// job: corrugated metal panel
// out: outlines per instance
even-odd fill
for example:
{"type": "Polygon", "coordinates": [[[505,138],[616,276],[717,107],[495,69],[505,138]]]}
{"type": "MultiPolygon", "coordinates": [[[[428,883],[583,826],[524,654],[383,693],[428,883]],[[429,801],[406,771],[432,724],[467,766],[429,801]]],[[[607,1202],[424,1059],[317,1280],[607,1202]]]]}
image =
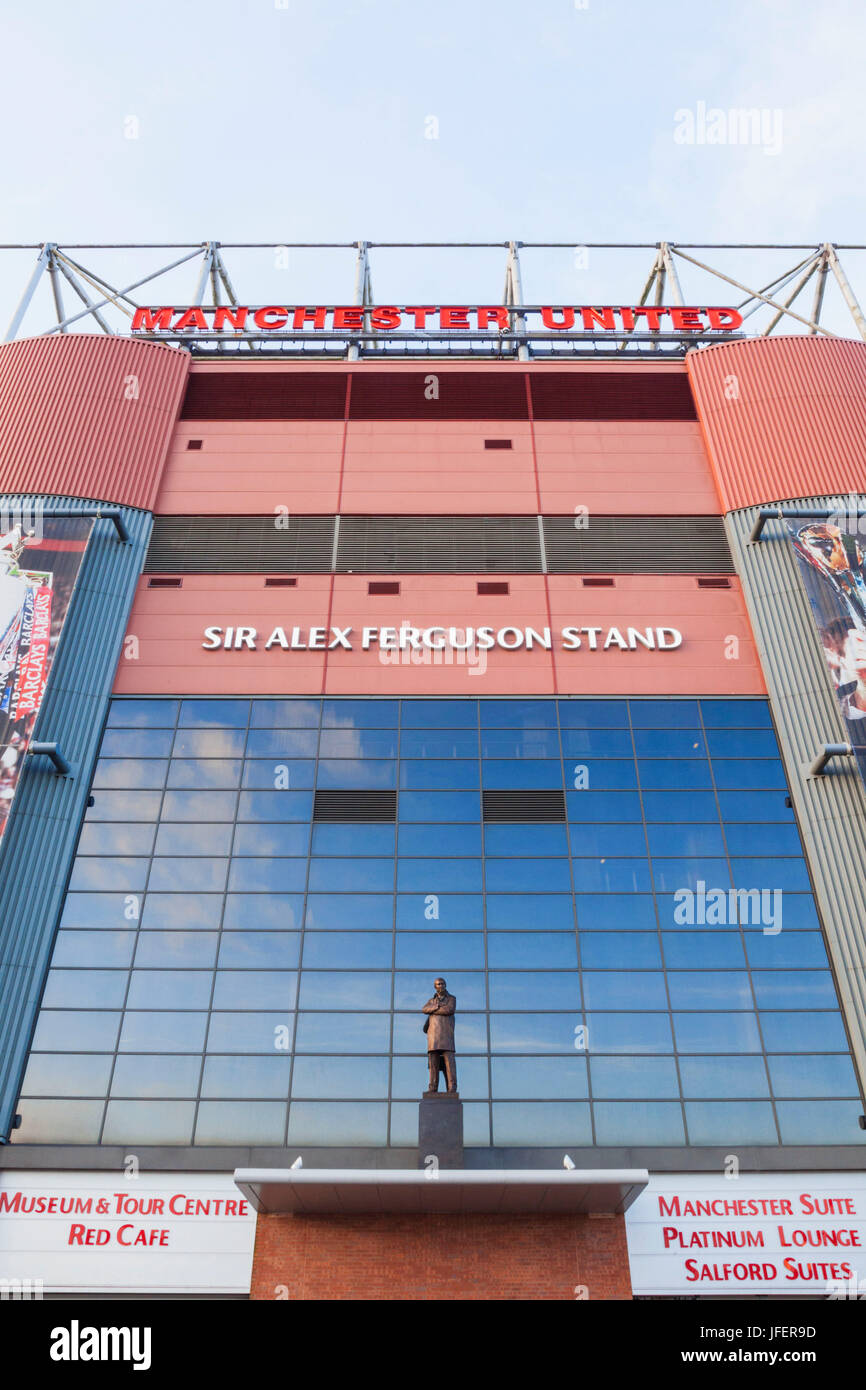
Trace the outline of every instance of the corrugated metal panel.
{"type": "MultiPolygon", "coordinates": [[[[89,789],[126,622],[149,535],[151,520],[149,513],[123,509],[132,544],[119,544],[114,526],[106,520],[97,522],[85,557],[36,728],[38,738],[58,742],[74,770],[74,777],[59,778],[43,758],[27,762],[0,850],[0,1137],[8,1134],[70,868],[89,789]]],[[[67,506],[84,505],[80,499],[66,498],[67,506]]],[[[44,513],[50,515],[53,501],[47,500],[44,513]]]]}
{"type": "Polygon", "coordinates": [[[190,376],[182,409],[182,418],[188,420],[255,420],[344,419],[348,373],[316,373],[287,370],[280,371],[269,365],[257,374],[226,371],[193,372],[190,376]]]}
{"type": "Polygon", "coordinates": [[[340,522],[337,572],[407,573],[537,573],[542,570],[537,523],[535,517],[460,517],[342,516],[340,522]]]}
{"type": "Polygon", "coordinates": [[[263,517],[248,516],[202,517],[166,516],[155,519],[145,567],[148,573],[325,573],[331,570],[335,518],[318,516],[263,517]]]}
{"type": "Polygon", "coordinates": [[[654,372],[650,366],[643,370],[583,371],[579,368],[565,372],[545,370],[532,373],[530,378],[534,419],[540,420],[575,420],[586,421],[693,420],[697,418],[686,372],[654,372]]]}
{"type": "MultiPolygon", "coordinates": [[[[808,778],[808,767],[825,742],[847,742],[813,619],[785,528],[768,524],[760,544],[747,543],[757,510],[733,512],[726,521],[762,662],[795,811],[806,852],[861,1080],[866,1085],[866,791],[850,759],[824,777],[808,778]]],[[[830,506],[843,511],[846,499],[823,496],[800,499],[807,506],[830,506]]]]}
{"type": "Polygon", "coordinates": [[[177,417],[190,360],[187,352],[165,345],[116,336],[69,334],[18,341],[0,345],[0,493],[15,494],[36,491],[43,495],[100,497],[103,501],[152,509],[170,436],[177,417]]]}
{"type": "Polygon", "coordinates": [[[863,441],[866,434],[866,343],[809,336],[735,341],[688,353],[686,360],[723,510],[845,489],[862,490],[866,484],[863,441]]]}
{"type": "Polygon", "coordinates": [[[658,517],[619,516],[601,517],[592,515],[586,528],[576,525],[579,517],[545,517],[543,525],[549,573],[667,573],[726,574],[735,571],[721,518],[704,516],[658,517]]]}

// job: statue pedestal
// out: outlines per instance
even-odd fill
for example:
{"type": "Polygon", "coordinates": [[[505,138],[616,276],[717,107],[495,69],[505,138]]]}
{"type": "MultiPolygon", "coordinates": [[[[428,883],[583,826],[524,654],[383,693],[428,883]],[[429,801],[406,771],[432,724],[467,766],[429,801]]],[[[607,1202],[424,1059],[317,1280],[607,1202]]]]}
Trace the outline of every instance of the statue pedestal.
{"type": "Polygon", "coordinates": [[[458,1093],[437,1092],[425,1091],[419,1105],[419,1168],[430,1167],[429,1159],[434,1156],[440,1168],[463,1169],[463,1126],[462,1103],[458,1093]]]}

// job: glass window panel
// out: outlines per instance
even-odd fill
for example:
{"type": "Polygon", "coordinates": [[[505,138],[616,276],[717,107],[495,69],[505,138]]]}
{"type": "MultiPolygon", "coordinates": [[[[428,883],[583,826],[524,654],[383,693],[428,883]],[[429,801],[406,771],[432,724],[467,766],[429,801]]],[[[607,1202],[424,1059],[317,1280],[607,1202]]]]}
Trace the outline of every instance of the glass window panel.
{"type": "Polygon", "coordinates": [[[288,1055],[270,1056],[209,1056],[205,1059],[201,1090],[202,1098],[288,1098],[291,1060],[288,1055]]]}
{"type": "Polygon", "coordinates": [[[771,856],[801,856],[802,849],[798,832],[795,824],[753,824],[733,824],[726,826],[725,834],[730,854],[738,856],[752,855],[771,856]]]}
{"type": "Polygon", "coordinates": [[[300,791],[282,790],[280,791],[241,791],[238,801],[237,817],[239,821],[255,822],[259,821],[268,822],[311,821],[313,808],[313,795],[311,791],[300,791]]]}
{"type": "Polygon", "coordinates": [[[540,900],[533,894],[500,896],[488,893],[486,901],[488,931],[510,931],[535,927],[540,930],[574,932],[576,923],[571,895],[546,895],[540,900]]]}
{"type": "Polygon", "coordinates": [[[212,966],[215,959],[218,939],[216,933],[192,932],[153,932],[140,933],[135,962],[137,968],[149,967],[195,967],[212,966]]]}
{"type": "Polygon", "coordinates": [[[398,799],[398,817],[401,822],[478,822],[481,818],[481,800],[479,791],[446,792],[401,790],[398,799]]]}
{"type": "Polygon", "coordinates": [[[563,758],[567,759],[584,756],[629,758],[633,756],[632,734],[626,729],[607,730],[591,729],[569,729],[563,728],[561,737],[563,758]]]}
{"type": "MultiPolygon", "coordinates": [[[[500,1100],[520,1099],[524,1100],[585,1099],[588,1095],[587,1064],[585,1057],[576,1055],[556,1057],[495,1057],[491,1059],[492,1089],[494,1098],[500,1100]]],[[[461,1093],[463,1083],[460,1078],[461,1093]]]]}
{"type": "Polygon", "coordinates": [[[683,1096],[697,1098],[762,1097],[770,1095],[764,1058],[755,1056],[722,1056],[718,1057],[680,1057],[679,1064],[683,1096]]]}
{"type": "Polygon", "coordinates": [[[74,1010],[53,1010],[46,1008],[44,1001],[38,1017],[32,1047],[33,1051],[103,1052],[114,1049],[122,1015],[118,1012],[74,1010]]]}
{"type": "Polygon", "coordinates": [[[145,900],[141,921],[142,930],[215,930],[219,928],[222,914],[223,900],[222,895],[212,895],[172,893],[149,893],[145,900]]]}
{"type": "Polygon", "coordinates": [[[581,1010],[576,1009],[570,1013],[521,1013],[517,1015],[490,1013],[491,1052],[499,1053],[565,1053],[574,1056],[576,1030],[583,1025],[581,1010]]]}
{"type": "Polygon", "coordinates": [[[617,1102],[596,1102],[593,1106],[596,1131],[596,1142],[601,1145],[680,1145],[684,1143],[684,1129],[680,1103],[633,1100],[627,1103],[617,1102]]]}
{"type": "Polygon", "coordinates": [[[556,728],[557,720],[556,703],[551,700],[525,700],[521,699],[501,700],[481,700],[480,710],[481,729],[510,728],[556,728]]]}
{"type": "Polygon", "coordinates": [[[621,856],[646,856],[647,847],[644,826],[636,824],[624,825],[582,825],[570,827],[571,852],[576,857],[621,856]]]}
{"type": "Polygon", "coordinates": [[[678,927],[689,926],[702,932],[710,928],[738,932],[740,928],[737,913],[738,900],[732,896],[733,890],[716,884],[708,885],[693,872],[692,877],[694,887],[690,889],[680,889],[672,893],[656,892],[656,903],[660,924],[664,927],[678,927]]]}
{"type": "Polygon", "coordinates": [[[572,863],[575,892],[647,893],[652,887],[649,865],[645,859],[627,858],[607,858],[595,860],[587,858],[575,858],[572,863]]]}
{"type": "Polygon", "coordinates": [[[80,893],[71,893],[66,897],[60,926],[65,928],[109,929],[136,926],[141,906],[130,902],[126,894],[80,893]],[[131,919],[130,912],[134,914],[131,919]]]}
{"type": "Polygon", "coordinates": [[[130,965],[135,944],[136,933],[132,931],[112,931],[108,930],[86,931],[61,930],[56,937],[52,959],[52,966],[87,966],[120,967],[130,965]]]}
{"type": "Polygon", "coordinates": [[[571,887],[571,875],[568,860],[535,858],[498,859],[492,858],[485,861],[485,880],[487,891],[502,893],[514,892],[527,894],[534,891],[540,894],[549,892],[558,893],[568,892],[571,887]]]}
{"type": "Polygon", "coordinates": [[[755,972],[753,978],[756,999],[759,1009],[837,1009],[838,1003],[831,971],[800,971],[786,972],[774,970],[755,972]]]}
{"type": "Polygon", "coordinates": [[[554,729],[518,729],[484,730],[481,735],[481,751],[483,759],[560,759],[560,748],[558,732],[554,729]]]}
{"type": "Polygon", "coordinates": [[[225,888],[229,861],[225,859],[196,857],[180,858],[158,857],[153,860],[148,885],[149,891],[176,890],[190,892],[219,892],[225,888]]]}
{"type": "Polygon", "coordinates": [[[237,759],[243,756],[246,735],[244,728],[231,728],[202,730],[179,729],[174,737],[173,756],[175,760],[186,758],[211,759],[237,759]]]}
{"type": "Polygon", "coordinates": [[[581,932],[617,930],[654,931],[656,927],[655,907],[652,896],[630,895],[625,901],[614,895],[577,895],[576,900],[578,928],[581,932]]]}
{"type": "Polygon", "coordinates": [[[604,1053],[669,1053],[673,1051],[670,1016],[660,1013],[594,1013],[586,1015],[589,1054],[604,1053]]]}
{"type": "Polygon", "coordinates": [[[318,748],[318,732],[314,730],[270,729],[251,729],[247,738],[245,755],[247,759],[315,759],[318,748]]]}
{"type": "Polygon", "coordinates": [[[313,1144],[318,1145],[385,1145],[387,1141],[387,1125],[388,1107],[385,1102],[342,1101],[322,1102],[305,1101],[292,1101],[290,1108],[288,1137],[289,1145],[313,1144]]]}
{"type": "Polygon", "coordinates": [[[859,1115],[862,1111],[862,1104],[859,1100],[777,1101],[776,1107],[783,1144],[864,1144],[864,1134],[859,1128],[859,1115]]]}
{"type": "Polygon", "coordinates": [[[307,866],[306,860],[298,858],[234,858],[231,862],[228,885],[231,892],[244,893],[273,892],[304,892],[307,866]]]}
{"type": "Polygon", "coordinates": [[[668,978],[672,1008],[685,1010],[700,1009],[754,1009],[748,973],[732,971],[716,972],[705,971],[687,972],[671,971],[668,978]]]}
{"type": "Polygon", "coordinates": [[[639,759],[640,784],[643,788],[661,790],[679,788],[709,789],[712,785],[709,761],[694,759],[639,759]]]}
{"type": "Polygon", "coordinates": [[[178,700],[169,700],[113,699],[110,705],[108,719],[108,727],[141,728],[160,728],[173,727],[176,722],[179,704],[178,700]]]}
{"type": "Polygon", "coordinates": [[[318,764],[316,786],[321,789],[396,789],[397,766],[396,761],[352,759],[320,759],[318,764]]]}
{"type": "Polygon", "coordinates": [[[130,789],[144,789],[161,788],[165,783],[168,761],[164,759],[109,759],[101,758],[96,767],[92,784],[93,790],[130,789]]]}
{"type": "Polygon", "coordinates": [[[656,890],[660,893],[677,893],[685,889],[702,893],[701,883],[708,893],[720,888],[727,892],[731,883],[727,859],[721,858],[670,859],[653,859],[653,877],[656,890]]]}
{"type": "MultiPolygon", "coordinates": [[[[579,797],[585,798],[593,794],[634,788],[638,785],[634,759],[596,759],[587,758],[577,761],[567,760],[564,765],[565,788],[575,788],[579,797]]],[[[627,820],[640,818],[639,809],[637,816],[626,814],[619,816],[605,818],[627,820]]],[[[569,800],[574,800],[572,792],[569,800]]]]}
{"type": "Polygon", "coordinates": [[[766,1050],[770,1052],[838,1052],[847,1050],[847,1040],[840,1013],[799,1012],[783,1013],[770,1013],[762,1012],[761,1024],[766,1050]]]}
{"type": "Polygon", "coordinates": [[[400,892],[443,893],[480,892],[482,887],[481,859],[422,859],[403,859],[397,865],[397,887],[400,892]]]}
{"type": "Polygon", "coordinates": [[[326,699],[323,703],[322,728],[354,729],[359,728],[396,728],[398,720],[398,702],[394,700],[356,699],[326,699]]]}
{"type": "Polygon", "coordinates": [[[771,1104],[767,1102],[749,1101],[692,1101],[685,1106],[690,1143],[694,1145],[728,1145],[732,1143],[777,1144],[778,1140],[771,1104]]]}
{"type": "Polygon", "coordinates": [[[105,1103],[103,1099],[93,1100],[58,1100],[22,1099],[17,1108],[22,1118],[21,1127],[10,1136],[13,1143],[60,1143],[93,1144],[97,1143],[105,1103]]]}
{"type": "Polygon", "coordinates": [[[197,1097],[201,1068],[200,1056],[178,1055],[155,1056],[151,1055],[119,1055],[116,1060],[111,1087],[111,1096],[127,1098],[193,1098],[197,1097]]]}
{"type": "Polygon", "coordinates": [[[395,826],[391,824],[324,823],[313,826],[312,853],[319,856],[374,855],[393,855],[395,850],[395,826]]]}
{"type": "Polygon", "coordinates": [[[231,852],[233,826],[229,824],[218,823],[202,824],[176,824],[159,826],[156,839],[156,854],[161,855],[207,855],[226,856],[231,852]]]}
{"type": "Polygon", "coordinates": [[[212,1008],[217,1009],[248,1009],[252,1010],[273,1009],[293,1010],[296,1006],[297,984],[297,973],[289,971],[221,971],[216,971],[212,1008]]]}
{"type": "MultiPolygon", "coordinates": [[[[393,1052],[413,1054],[418,1060],[419,1074],[426,1085],[427,1054],[425,1037],[422,1031],[420,1012],[417,1016],[412,1014],[395,1014],[393,1052]]],[[[487,1014],[464,1012],[458,1005],[458,1014],[456,1022],[456,1040],[458,1061],[468,1053],[488,1053],[487,1028],[487,1014]]],[[[429,981],[432,977],[428,976],[428,985],[425,993],[428,998],[432,992],[429,981]]],[[[449,988],[456,972],[449,972],[449,988]]],[[[416,1126],[417,1122],[417,1108],[416,1104],[416,1126]]]]}
{"type": "Polygon", "coordinates": [[[23,1096],[102,1096],[106,1094],[114,1056],[95,1054],[89,1055],[54,1053],[32,1053],[29,1058],[21,1092],[23,1096]]]}
{"type": "Polygon", "coordinates": [[[639,758],[671,758],[678,757],[688,759],[706,757],[707,749],[703,733],[699,728],[675,729],[634,729],[635,750],[639,758]]]}
{"type": "Polygon", "coordinates": [[[286,1011],[270,1012],[213,1012],[210,1017],[207,1041],[207,1053],[260,1054],[273,1056],[276,1050],[288,1052],[291,1047],[295,1018],[293,1013],[286,1011]]]}
{"type": "Polygon", "coordinates": [[[539,1144],[576,1147],[593,1144],[589,1103],[531,1101],[518,1103],[496,1102],[492,1107],[494,1146],[535,1146],[539,1144]]]}
{"type": "MultiPolygon", "coordinates": [[[[401,1010],[411,1010],[419,1013],[419,1024],[421,1023],[420,1008],[433,994],[433,982],[428,972],[396,972],[394,978],[394,1008],[401,1010]]],[[[458,1013],[470,1009],[482,1009],[486,1008],[485,976],[479,972],[459,972],[448,977],[448,990],[456,997],[458,1013]]]]}
{"type": "Polygon", "coordinates": [[[697,700],[665,699],[661,700],[645,699],[632,699],[629,703],[632,724],[636,728],[695,728],[701,726],[697,700]]]}
{"type": "Polygon", "coordinates": [[[747,956],[752,968],[827,968],[827,953],[823,938],[819,933],[784,930],[774,936],[758,931],[750,931],[745,934],[747,956]]]}
{"type": "Polygon", "coordinates": [[[668,969],[735,969],[744,966],[744,954],[742,940],[738,932],[728,934],[700,929],[692,932],[662,932],[662,939],[665,962],[668,969]]]}
{"type": "Polygon", "coordinates": [[[576,698],[558,700],[560,722],[563,729],[568,728],[607,728],[628,729],[628,712],[626,700],[589,700],[576,698]]]}
{"type": "Polygon", "coordinates": [[[314,969],[390,969],[393,943],[391,932],[321,932],[307,931],[304,937],[303,970],[314,969]]]}
{"type": "Polygon", "coordinates": [[[462,728],[473,729],[477,727],[478,715],[477,703],[473,700],[403,700],[402,706],[401,724],[403,728],[462,728]]]}
{"type": "Polygon", "coordinates": [[[489,931],[487,939],[489,965],[491,969],[528,967],[538,969],[548,968],[577,969],[577,945],[575,937],[568,933],[524,932],[510,931],[501,933],[489,931]]]}
{"type": "Polygon", "coordinates": [[[118,890],[128,893],[140,892],[145,886],[149,864],[148,858],[79,858],[74,864],[69,886],[74,890],[118,890]]]}
{"type": "Polygon", "coordinates": [[[637,973],[629,971],[589,971],[583,974],[584,997],[588,1009],[667,1009],[668,1005],[664,974],[660,973],[643,972],[637,973]]]}
{"type": "Polygon", "coordinates": [[[801,1054],[769,1056],[768,1063],[774,1094],[781,1097],[820,1097],[824,1096],[853,1097],[858,1095],[857,1081],[851,1057],[847,1054],[810,1056],[801,1054]]]}
{"type": "Polygon", "coordinates": [[[479,738],[476,729],[408,729],[404,727],[400,737],[400,754],[402,758],[411,759],[431,758],[438,759],[450,758],[465,759],[477,758],[479,751],[479,738]]]}
{"type": "Polygon", "coordinates": [[[219,953],[219,968],[243,968],[283,970],[297,968],[299,953],[299,932],[257,932],[253,931],[233,932],[224,931],[221,937],[219,953]]]}
{"type": "MultiPolygon", "coordinates": [[[[296,1051],[307,1053],[389,1053],[390,1015],[386,1013],[311,1013],[298,1014],[296,1051]]],[[[418,1036],[423,1040],[420,1025],[416,1023],[418,1036]]]]}
{"type": "Polygon", "coordinates": [[[307,898],[305,923],[306,929],[341,930],[391,929],[394,918],[394,898],[391,894],[375,895],[342,894],[310,894],[307,898]]]}
{"type": "Polygon", "coordinates": [[[358,970],[354,971],[313,971],[304,969],[301,975],[299,999],[299,1008],[316,1010],[325,1009],[379,1010],[389,1008],[391,1001],[391,973],[358,970]]]}
{"type": "Polygon", "coordinates": [[[300,929],[303,911],[303,898],[301,894],[252,894],[230,894],[226,897],[223,930],[242,931],[283,931],[300,929]]]}
{"type": "Polygon", "coordinates": [[[423,933],[397,932],[395,962],[396,969],[440,971],[447,976],[448,971],[483,968],[484,959],[483,940],[480,934],[456,931],[451,931],[432,938],[423,933]]]}
{"type": "Polygon", "coordinates": [[[580,978],[577,971],[546,972],[530,970],[503,973],[491,972],[489,982],[491,1009],[521,1011],[544,1010],[562,1010],[577,1011],[581,1009],[581,995],[580,978]]]}
{"type": "MultiPolygon", "coordinates": [[[[784,923],[786,931],[805,930],[811,931],[820,930],[820,926],[814,901],[810,893],[793,893],[786,891],[784,895],[784,923]]],[[[768,932],[767,936],[772,936],[778,933],[768,932]]],[[[782,917],[777,914],[779,923],[782,917]]]]}
{"type": "Polygon", "coordinates": [[[707,1052],[715,1054],[754,1052],[761,1052],[761,1044],[756,1015],[747,1013],[689,1013],[674,1014],[674,1027],[678,1050],[682,1052],[707,1052]]]}
{"type": "Polygon", "coordinates": [[[179,758],[173,760],[169,769],[168,786],[174,788],[221,789],[238,787],[240,781],[242,764],[240,760],[210,759],[187,759],[179,758]]]}
{"type": "Polygon", "coordinates": [[[180,727],[193,728],[205,728],[246,727],[249,715],[249,699],[187,699],[182,701],[179,720],[180,727]]]}
{"type": "Polygon", "coordinates": [[[155,826],[144,823],[124,823],[112,824],[102,823],[85,824],[82,829],[77,850],[78,855],[115,855],[132,856],[149,855],[153,847],[155,826]]]}
{"type": "Polygon", "coordinates": [[[159,1053],[182,1052],[200,1053],[203,1047],[208,1015],[204,1012],[127,1011],[124,1016],[119,1045],[120,1052],[159,1053]]]}
{"type": "Polygon", "coordinates": [[[311,699],[253,699],[250,724],[252,728],[277,727],[318,728],[321,702],[311,699]]]}
{"type": "Polygon", "coordinates": [[[580,939],[581,963],[584,969],[614,969],[628,967],[634,969],[659,969],[662,963],[657,933],[626,932],[605,932],[601,933],[581,932],[580,939]]]}
{"type": "Polygon", "coordinates": [[[776,759],[726,760],[716,760],[713,764],[713,771],[717,788],[721,791],[736,789],[757,789],[761,788],[787,790],[784,773],[781,763],[776,759]]]}
{"type": "Polygon", "coordinates": [[[311,860],[309,876],[309,889],[312,893],[338,890],[345,892],[363,892],[382,893],[394,888],[394,859],[377,858],[359,859],[343,858],[311,860]]]}
{"type": "Polygon", "coordinates": [[[710,699],[701,701],[701,710],[704,722],[707,727],[772,727],[768,704],[765,700],[747,699],[710,699]]]}
{"type": "Polygon", "coordinates": [[[194,1141],[198,1145],[236,1144],[283,1145],[285,1132],[287,1104],[273,1101],[245,1101],[241,1102],[204,1100],[199,1103],[194,1141]]]}
{"type": "Polygon", "coordinates": [[[715,796],[712,791],[654,791],[645,789],[643,793],[644,812],[648,823],[670,823],[676,826],[692,828],[696,822],[717,822],[719,813],[715,796]]]}
{"type": "Polygon", "coordinates": [[[397,755],[397,730],[375,730],[354,728],[324,729],[321,733],[319,747],[319,758],[324,759],[394,759],[397,755]]]}
{"type": "Polygon", "coordinates": [[[127,972],[120,970],[52,970],[48,975],[42,1002],[42,1008],[86,1008],[91,1007],[114,1008],[122,1007],[127,983],[127,972]]]}
{"type": "MultiPolygon", "coordinates": [[[[637,792],[608,792],[586,788],[582,790],[566,790],[567,818],[572,823],[621,822],[641,822],[641,801],[637,792]]],[[[571,787],[573,778],[573,769],[569,763],[566,767],[566,788],[571,787]]],[[[594,788],[597,784],[590,780],[590,787],[594,788]]]]}
{"type": "MultiPolygon", "coordinates": [[[[593,1097],[597,1099],[641,1099],[645,1097],[656,1097],[661,1099],[678,1098],[679,1088],[675,1059],[664,1057],[627,1057],[592,1057],[590,1063],[593,1097]]],[[[634,1142],[650,1142],[646,1140],[638,1140],[634,1142]]]]}
{"type": "Polygon", "coordinates": [[[650,851],[653,856],[687,858],[698,856],[725,856],[725,847],[720,824],[684,824],[679,825],[667,824],[650,825],[647,829],[650,851]]]}
{"type": "Polygon", "coordinates": [[[481,825],[443,825],[435,824],[401,825],[398,842],[398,853],[402,856],[476,856],[481,854],[481,825]]]}
{"type": "MultiPolygon", "coordinates": [[[[767,891],[808,892],[810,888],[809,878],[805,863],[802,859],[731,859],[733,882],[739,887],[749,889],[757,888],[767,891]]],[[[760,922],[766,920],[763,907],[760,922]]],[[[774,922],[775,918],[771,916],[769,921],[774,922]]]]}
{"type": "MultiPolygon", "coordinates": [[[[420,789],[471,790],[479,787],[479,763],[475,760],[460,759],[448,760],[425,759],[421,760],[402,760],[400,766],[400,788],[409,791],[420,789]]],[[[468,819],[479,819],[479,811],[474,809],[468,819]]],[[[400,796],[402,819],[402,809],[405,798],[400,796]]],[[[425,815],[424,820],[435,818],[425,815]]]]}
{"type": "Polygon", "coordinates": [[[126,1008],[195,1009],[206,1009],[210,1007],[213,976],[211,970],[199,971],[186,969],[170,970],[136,969],[131,973],[126,1008]]]}
{"type": "Polygon", "coordinates": [[[238,800],[238,793],[231,791],[207,791],[167,790],[164,796],[161,819],[166,821],[224,822],[233,820],[238,800]]]}
{"type": "Polygon", "coordinates": [[[724,822],[778,822],[793,823],[793,812],[785,803],[785,790],[781,789],[772,791],[752,791],[748,790],[734,791],[718,790],[718,803],[724,822]]]}
{"type": "Polygon", "coordinates": [[[385,1057],[299,1057],[294,1064],[291,1093],[293,1098],[386,1099],[388,1095],[389,1073],[389,1059],[385,1057]]]}
{"type": "MultiPolygon", "coordinates": [[[[414,1136],[409,1142],[417,1145],[418,1131],[418,1097],[427,1084],[427,1063],[421,1058],[395,1057],[391,1065],[391,1092],[393,1096],[410,1098],[415,1101],[415,1125],[414,1136]]],[[[459,1059],[458,1082],[460,1096],[464,1099],[485,1100],[489,1098],[488,1061],[486,1057],[467,1057],[461,1055],[459,1059]]]]}
{"type": "MultiPolygon", "coordinates": [[[[485,848],[487,856],[539,856],[568,855],[568,843],[565,825],[515,823],[511,824],[490,824],[485,826],[485,848]]],[[[455,827],[456,832],[465,834],[465,827],[455,827]]]]}
{"type": "Polygon", "coordinates": [[[160,813],[161,792],[157,791],[100,791],[94,793],[94,805],[87,810],[86,817],[88,822],[122,821],[155,822],[160,813]]]}
{"type": "Polygon", "coordinates": [[[711,730],[707,734],[710,755],[714,760],[720,758],[777,758],[779,750],[773,730],[769,729],[745,729],[711,730]]]}

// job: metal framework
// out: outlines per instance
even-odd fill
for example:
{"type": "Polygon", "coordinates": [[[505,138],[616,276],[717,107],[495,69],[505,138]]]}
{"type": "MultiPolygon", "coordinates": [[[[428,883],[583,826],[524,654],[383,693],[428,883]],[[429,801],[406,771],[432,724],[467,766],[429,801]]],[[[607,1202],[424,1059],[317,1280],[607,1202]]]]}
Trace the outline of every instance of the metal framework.
{"type": "Polygon", "coordinates": [[[646,331],[624,327],[619,331],[580,327],[552,331],[541,322],[541,305],[524,303],[520,262],[536,252],[570,252],[588,257],[613,252],[625,259],[627,253],[648,251],[653,259],[638,305],[727,304],[753,323],[745,331],[752,336],[770,336],[781,323],[785,332],[840,336],[827,325],[825,294],[830,276],[838,292],[837,307],[842,309],[842,336],[849,321],[866,341],[866,320],[838,254],[864,252],[866,245],[809,244],[581,243],[495,242],[399,243],[224,243],[210,241],[194,244],[0,245],[0,253],[36,251],[36,260],[4,339],[85,331],[124,335],[131,333],[135,309],[160,303],[178,303],[178,271],[188,275],[185,305],[211,312],[219,306],[264,308],[238,296],[226,264],[226,252],[235,263],[247,252],[267,252],[287,259],[303,252],[351,252],[354,258],[354,287],[351,304],[361,309],[362,327],[311,332],[308,326],[263,332],[256,328],[174,332],[167,328],[135,335],[183,345],[198,355],[225,355],[239,352],[356,359],[387,356],[432,356],[491,357],[525,361],[535,357],[662,353],[679,356],[692,346],[719,339],[718,332],[646,331]],[[502,304],[507,310],[507,322],[481,331],[434,328],[406,332],[377,329],[371,320],[373,300],[372,252],[502,251],[506,260],[502,304]],[[169,261],[118,285],[91,264],[83,265],[78,253],[130,253],[141,272],[149,252],[177,253],[169,261]],[[778,253],[786,264],[758,289],[752,284],[757,253],[778,253]],[[730,253],[745,266],[737,277],[704,259],[707,253],[730,253]],[[36,303],[49,284],[54,322],[36,324],[36,303]],[[79,301],[70,308],[63,303],[67,286],[79,301]],[[686,299],[683,284],[687,272],[694,299],[686,299]],[[812,281],[813,291],[809,306],[800,297],[812,281]]]}

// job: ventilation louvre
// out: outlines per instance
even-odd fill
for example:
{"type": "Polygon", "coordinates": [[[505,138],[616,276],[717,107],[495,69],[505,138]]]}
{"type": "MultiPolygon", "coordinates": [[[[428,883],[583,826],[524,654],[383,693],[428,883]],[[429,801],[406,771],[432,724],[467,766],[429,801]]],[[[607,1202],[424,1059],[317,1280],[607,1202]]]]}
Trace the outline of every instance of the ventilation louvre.
{"type": "Polygon", "coordinates": [[[566,818],[565,796],[563,790],[487,790],[482,795],[484,822],[564,822],[566,818]]]}
{"type": "Polygon", "coordinates": [[[333,549],[334,518],[330,516],[298,516],[280,517],[281,527],[277,529],[272,516],[165,516],[155,518],[144,571],[192,573],[261,573],[269,575],[330,572],[333,549]]]}
{"type": "Polygon", "coordinates": [[[396,791],[347,789],[316,791],[314,801],[314,821],[365,822],[396,822],[396,791]]]}

